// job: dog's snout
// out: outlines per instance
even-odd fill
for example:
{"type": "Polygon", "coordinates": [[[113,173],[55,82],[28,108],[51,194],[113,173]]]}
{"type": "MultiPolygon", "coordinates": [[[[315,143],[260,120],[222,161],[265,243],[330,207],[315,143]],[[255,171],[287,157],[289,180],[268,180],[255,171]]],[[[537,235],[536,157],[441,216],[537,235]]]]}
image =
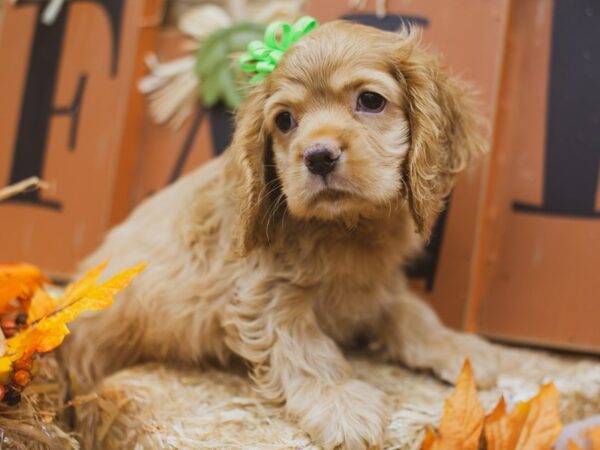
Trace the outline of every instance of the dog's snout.
{"type": "Polygon", "coordinates": [[[309,171],[316,175],[325,176],[334,170],[340,156],[340,151],[328,145],[315,145],[307,150],[304,154],[304,162],[309,171]]]}

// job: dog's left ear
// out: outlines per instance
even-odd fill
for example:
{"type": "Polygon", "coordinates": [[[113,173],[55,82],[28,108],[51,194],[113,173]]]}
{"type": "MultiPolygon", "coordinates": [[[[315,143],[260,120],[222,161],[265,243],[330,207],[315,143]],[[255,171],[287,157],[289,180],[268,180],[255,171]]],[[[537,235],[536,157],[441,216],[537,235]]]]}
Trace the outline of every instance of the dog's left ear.
{"type": "Polygon", "coordinates": [[[228,174],[238,210],[235,220],[235,238],[236,252],[240,255],[245,255],[261,242],[266,240],[265,229],[263,224],[268,212],[269,195],[266,191],[268,171],[265,164],[270,152],[270,140],[264,126],[264,106],[267,96],[264,82],[253,88],[244,102],[237,115],[235,132],[231,146],[227,151],[229,159],[229,167],[228,174]]]}
{"type": "Polygon", "coordinates": [[[481,135],[482,129],[482,118],[476,107],[472,90],[468,85],[450,75],[439,63],[436,57],[420,48],[418,33],[412,32],[401,37],[401,49],[396,65],[399,78],[406,96],[405,102],[410,124],[411,143],[404,168],[404,175],[407,179],[408,199],[417,230],[425,239],[429,237],[431,230],[440,211],[444,208],[445,198],[450,193],[456,174],[463,170],[471,157],[484,151],[487,144],[481,135]]]}

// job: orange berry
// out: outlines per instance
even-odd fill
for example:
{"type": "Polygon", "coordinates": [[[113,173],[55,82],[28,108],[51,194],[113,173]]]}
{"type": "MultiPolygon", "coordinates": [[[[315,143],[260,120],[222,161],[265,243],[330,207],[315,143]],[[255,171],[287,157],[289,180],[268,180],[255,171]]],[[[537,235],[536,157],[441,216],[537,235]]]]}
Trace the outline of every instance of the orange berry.
{"type": "Polygon", "coordinates": [[[24,327],[27,323],[28,316],[27,313],[20,312],[15,318],[15,324],[19,327],[24,327]]]}
{"type": "Polygon", "coordinates": [[[21,370],[31,371],[31,370],[33,366],[33,362],[31,358],[22,358],[13,363],[14,368],[17,370],[21,370]]]}
{"type": "Polygon", "coordinates": [[[18,370],[14,373],[13,378],[13,382],[20,386],[24,386],[28,385],[31,380],[31,373],[25,370],[18,370]]]}
{"type": "Polygon", "coordinates": [[[11,385],[6,388],[6,390],[5,395],[3,399],[4,403],[5,403],[10,406],[14,406],[18,404],[20,402],[21,398],[21,394],[17,387],[11,385]]]}
{"type": "Polygon", "coordinates": [[[4,335],[8,338],[14,336],[18,330],[18,329],[14,321],[10,320],[2,320],[0,324],[0,326],[2,329],[4,335]]]}

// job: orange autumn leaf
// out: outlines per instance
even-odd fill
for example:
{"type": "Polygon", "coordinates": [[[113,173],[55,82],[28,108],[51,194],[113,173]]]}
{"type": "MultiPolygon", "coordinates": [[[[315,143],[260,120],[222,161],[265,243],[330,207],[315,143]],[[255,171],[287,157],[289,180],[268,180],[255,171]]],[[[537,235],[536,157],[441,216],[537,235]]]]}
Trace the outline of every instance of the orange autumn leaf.
{"type": "Polygon", "coordinates": [[[103,263],[89,272],[79,281],[69,286],[62,297],[56,301],[48,295],[36,294],[32,300],[31,306],[33,317],[26,329],[6,341],[8,350],[0,360],[0,374],[15,361],[21,358],[28,358],[33,353],[43,353],[51,351],[60,345],[69,331],[67,324],[85,311],[102,309],[112,304],[116,294],[127,286],[138,273],[144,269],[145,264],[141,264],[133,268],[125,270],[103,283],[98,284],[99,277],[107,263],[103,263]]]}
{"type": "Polygon", "coordinates": [[[13,361],[8,358],[1,357],[0,360],[0,385],[4,385],[8,382],[10,378],[10,374],[12,370],[12,365],[13,361]]]}
{"type": "Polygon", "coordinates": [[[433,432],[431,428],[427,428],[423,441],[421,446],[422,450],[428,450],[433,448],[434,441],[436,440],[436,436],[434,432],[433,432]]]}
{"type": "Polygon", "coordinates": [[[536,396],[528,401],[518,404],[511,413],[507,412],[504,398],[501,398],[494,410],[484,419],[484,413],[477,399],[477,394],[471,368],[467,360],[459,377],[453,394],[446,402],[438,433],[427,430],[422,445],[422,450],[478,450],[482,433],[486,439],[486,450],[550,450],[560,434],[562,425],[559,414],[559,393],[553,384],[543,385],[536,396]]]}
{"type": "Polygon", "coordinates": [[[510,414],[506,411],[504,399],[502,398],[494,410],[486,418],[484,430],[488,450],[550,450],[558,437],[562,429],[562,425],[559,414],[559,392],[552,383],[541,387],[539,393],[529,401],[518,404],[510,414]]]}
{"type": "Polygon", "coordinates": [[[504,397],[501,397],[495,409],[487,416],[485,421],[484,432],[487,443],[488,450],[497,450],[505,448],[514,448],[518,435],[518,430],[512,426],[511,420],[514,421],[518,420],[507,415],[504,397]]]}
{"type": "MultiPolygon", "coordinates": [[[[539,393],[532,399],[525,403],[527,406],[527,416],[517,446],[518,450],[534,449],[538,450],[551,449],[561,432],[563,427],[560,415],[560,393],[554,384],[550,383],[541,387],[539,393]]],[[[520,408],[519,404],[516,409],[520,408]]]]}
{"type": "MultiPolygon", "coordinates": [[[[600,450],[600,426],[596,426],[589,429],[586,433],[590,440],[591,444],[590,450],[600,450]]],[[[584,450],[573,441],[569,441],[568,446],[568,450],[584,450]]]]}
{"type": "Polygon", "coordinates": [[[61,304],[64,305],[71,302],[74,299],[80,298],[85,293],[95,286],[98,282],[102,273],[105,269],[109,261],[103,261],[102,263],[88,271],[84,276],[84,277],[76,282],[70,284],[65,290],[61,298],[61,304]]]}
{"type": "Polygon", "coordinates": [[[128,285],[136,275],[145,268],[145,264],[141,264],[133,268],[128,269],[116,275],[105,282],[96,286],[89,283],[88,276],[93,277],[97,277],[97,268],[90,271],[82,281],[71,287],[59,301],[57,309],[45,317],[36,324],[36,328],[50,333],[62,324],[72,321],[83,312],[88,311],[103,309],[111,305],[114,301],[114,296],[128,285]],[[80,286],[87,286],[87,289],[80,289],[80,286]]]}
{"type": "Polygon", "coordinates": [[[29,305],[29,299],[34,293],[38,289],[45,283],[51,282],[39,269],[34,266],[27,264],[0,264],[0,314],[12,309],[12,301],[18,298],[26,310],[29,305]]]}
{"type": "Polygon", "coordinates": [[[484,422],[484,411],[479,403],[471,366],[467,359],[459,376],[453,393],[450,398],[446,400],[443,414],[437,435],[428,430],[422,445],[422,450],[477,450],[484,422]]]}
{"type": "Polygon", "coordinates": [[[58,304],[58,300],[54,298],[44,290],[38,289],[35,293],[31,299],[29,308],[27,312],[28,317],[27,320],[28,325],[40,319],[48,314],[54,310],[58,304]]]}
{"type": "Polygon", "coordinates": [[[600,450],[600,426],[596,426],[590,429],[589,429],[587,433],[591,440],[592,444],[592,449],[595,450],[600,450]]]}

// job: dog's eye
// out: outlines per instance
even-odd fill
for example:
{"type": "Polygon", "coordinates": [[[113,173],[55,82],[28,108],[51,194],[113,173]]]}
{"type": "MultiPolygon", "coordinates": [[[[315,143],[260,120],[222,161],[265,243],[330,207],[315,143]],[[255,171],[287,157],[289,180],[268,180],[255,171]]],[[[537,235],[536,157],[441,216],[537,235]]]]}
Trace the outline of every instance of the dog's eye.
{"type": "Polygon", "coordinates": [[[291,113],[287,112],[281,112],[275,117],[275,122],[277,126],[281,132],[286,133],[291,130],[295,123],[291,113]]]}
{"type": "Polygon", "coordinates": [[[379,94],[373,92],[365,92],[360,94],[357,101],[357,105],[356,109],[360,111],[372,113],[377,113],[382,111],[386,104],[386,99],[379,94]]]}

